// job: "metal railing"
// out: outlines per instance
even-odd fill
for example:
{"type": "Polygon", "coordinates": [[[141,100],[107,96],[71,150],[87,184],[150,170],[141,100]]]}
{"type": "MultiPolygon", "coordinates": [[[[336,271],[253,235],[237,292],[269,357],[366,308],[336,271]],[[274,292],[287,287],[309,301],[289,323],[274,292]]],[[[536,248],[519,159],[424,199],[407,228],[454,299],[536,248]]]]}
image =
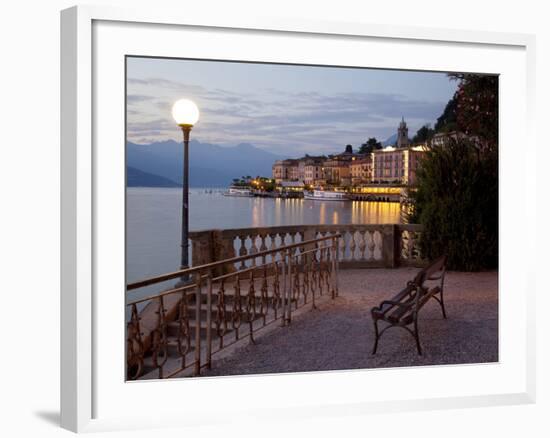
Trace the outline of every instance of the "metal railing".
{"type": "Polygon", "coordinates": [[[279,320],[282,326],[290,324],[293,311],[308,304],[315,308],[317,300],[324,295],[333,299],[338,295],[339,245],[340,234],[335,233],[326,236],[193,267],[188,269],[166,274],[127,285],[127,296],[142,288],[176,279],[182,279],[174,287],[151,296],[127,301],[128,320],[127,325],[127,379],[132,380],[143,378],[165,378],[177,376],[199,375],[203,367],[211,368],[213,355],[246,337],[252,342],[257,331],[279,320]],[[235,265],[243,266],[239,271],[234,269],[235,265]],[[231,267],[224,274],[222,267],[231,267]]]}

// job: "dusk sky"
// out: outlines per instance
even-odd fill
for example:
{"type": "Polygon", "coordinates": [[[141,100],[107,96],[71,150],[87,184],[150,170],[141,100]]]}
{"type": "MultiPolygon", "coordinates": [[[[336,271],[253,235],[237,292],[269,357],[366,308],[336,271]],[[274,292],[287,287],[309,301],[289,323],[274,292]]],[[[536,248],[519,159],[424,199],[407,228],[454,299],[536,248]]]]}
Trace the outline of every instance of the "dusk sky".
{"type": "Polygon", "coordinates": [[[127,102],[128,140],[137,143],[147,143],[171,139],[180,140],[181,134],[171,115],[171,106],[178,98],[188,98],[196,102],[200,110],[200,119],[192,131],[192,138],[204,142],[227,146],[248,143],[276,154],[291,157],[340,152],[347,143],[357,147],[371,136],[383,140],[395,133],[402,115],[408,124],[410,138],[425,123],[434,124],[456,89],[456,82],[450,81],[444,73],[434,73],[328,67],[322,67],[146,58],[127,58],[127,102]]]}

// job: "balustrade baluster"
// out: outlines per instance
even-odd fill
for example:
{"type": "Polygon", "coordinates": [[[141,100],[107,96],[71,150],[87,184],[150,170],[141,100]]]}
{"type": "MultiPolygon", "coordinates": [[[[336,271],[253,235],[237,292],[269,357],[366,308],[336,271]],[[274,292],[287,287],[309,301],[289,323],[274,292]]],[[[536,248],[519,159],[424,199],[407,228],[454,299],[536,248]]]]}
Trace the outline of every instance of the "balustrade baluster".
{"type": "Polygon", "coordinates": [[[349,258],[352,262],[355,258],[355,251],[357,246],[356,243],[355,236],[356,234],[354,229],[350,229],[352,230],[349,232],[350,237],[349,244],[350,255],[349,258]]]}
{"type": "Polygon", "coordinates": [[[404,260],[407,260],[407,235],[407,231],[402,231],[401,234],[401,239],[399,239],[400,244],[399,247],[399,257],[404,260]]]}
{"type": "MultiPolygon", "coordinates": [[[[269,249],[271,251],[275,250],[277,246],[276,245],[276,240],[277,234],[275,233],[269,233],[270,240],[270,244],[269,249]]],[[[274,254],[270,255],[270,261],[276,261],[277,253],[272,253],[274,254]]]]}
{"type": "Polygon", "coordinates": [[[374,262],[375,258],[375,250],[376,246],[374,236],[374,231],[370,232],[366,232],[368,233],[368,242],[369,256],[369,260],[374,262]]]}
{"type": "MultiPolygon", "coordinates": [[[[267,235],[265,234],[261,234],[260,237],[260,246],[259,251],[262,252],[266,251],[267,250],[266,241],[265,243],[267,235]]],[[[266,255],[263,255],[262,258],[262,264],[265,264],[266,262],[266,255]]]]}
{"type": "Polygon", "coordinates": [[[411,255],[410,260],[411,262],[421,257],[419,257],[418,243],[419,237],[418,233],[414,232],[411,232],[412,236],[411,243],[411,255]]]}
{"type": "Polygon", "coordinates": [[[346,253],[346,248],[347,244],[345,236],[347,234],[344,232],[342,232],[342,236],[339,240],[340,249],[340,253],[341,261],[345,261],[346,253]]]}
{"type": "MultiPolygon", "coordinates": [[[[249,252],[250,255],[254,255],[254,254],[258,253],[257,240],[258,236],[254,234],[250,234],[249,237],[251,244],[249,252]]],[[[251,260],[251,265],[255,267],[257,265],[256,258],[257,257],[253,257],[251,260]]]]}
{"type": "MultiPolygon", "coordinates": [[[[248,251],[246,247],[246,240],[247,236],[245,235],[240,235],[237,237],[241,240],[241,245],[239,249],[239,256],[244,256],[248,254],[248,251]]],[[[245,269],[246,265],[245,260],[242,260],[239,269],[245,269]]]]}
{"type": "Polygon", "coordinates": [[[375,254],[378,253],[379,257],[376,257],[376,254],[374,259],[380,259],[382,258],[383,250],[382,246],[383,244],[382,232],[380,231],[375,231],[373,237],[376,246],[374,252],[375,254]]]}
{"type": "Polygon", "coordinates": [[[411,261],[412,259],[413,247],[414,243],[414,237],[412,232],[408,232],[408,248],[407,257],[408,261],[411,261]]]}
{"type": "Polygon", "coordinates": [[[367,231],[363,230],[361,230],[356,233],[359,235],[359,260],[363,261],[366,260],[366,250],[367,246],[366,241],[366,237],[367,231]]]}
{"type": "Polygon", "coordinates": [[[296,233],[295,232],[291,232],[289,233],[290,239],[290,244],[292,245],[296,243],[295,240],[296,233]]]}
{"type": "Polygon", "coordinates": [[[401,234],[401,246],[400,244],[401,250],[401,258],[407,260],[409,251],[408,250],[408,231],[404,230],[401,234]]]}

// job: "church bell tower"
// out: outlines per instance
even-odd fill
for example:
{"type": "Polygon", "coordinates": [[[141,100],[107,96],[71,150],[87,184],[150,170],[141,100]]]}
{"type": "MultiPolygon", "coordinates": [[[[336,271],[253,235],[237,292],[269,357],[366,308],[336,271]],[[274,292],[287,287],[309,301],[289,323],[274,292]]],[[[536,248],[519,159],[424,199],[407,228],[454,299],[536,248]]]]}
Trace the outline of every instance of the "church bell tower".
{"type": "Polygon", "coordinates": [[[402,117],[402,121],[400,123],[398,128],[397,145],[398,148],[408,147],[409,143],[408,132],[408,128],[406,122],[404,121],[404,117],[402,117]]]}

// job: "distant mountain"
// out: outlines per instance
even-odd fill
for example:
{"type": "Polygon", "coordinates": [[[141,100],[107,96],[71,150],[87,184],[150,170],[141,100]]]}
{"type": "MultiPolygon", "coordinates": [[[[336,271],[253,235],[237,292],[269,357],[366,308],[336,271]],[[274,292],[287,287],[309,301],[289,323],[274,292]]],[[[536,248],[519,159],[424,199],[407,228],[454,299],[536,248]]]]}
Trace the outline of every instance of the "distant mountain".
{"type": "Polygon", "coordinates": [[[392,146],[396,143],[398,135],[396,133],[386,139],[385,141],[382,141],[382,145],[385,147],[386,146],[392,146]]]}
{"type": "Polygon", "coordinates": [[[127,187],[181,187],[181,185],[167,178],[161,176],[146,172],[140,170],[133,167],[127,166],[127,187]]]}
{"type": "MultiPolygon", "coordinates": [[[[283,158],[279,156],[245,143],[230,147],[224,147],[207,143],[202,143],[197,140],[191,140],[189,147],[190,155],[190,187],[224,187],[231,183],[232,179],[247,175],[254,176],[258,175],[265,176],[271,176],[273,162],[283,158]]],[[[126,165],[145,172],[160,176],[181,184],[183,172],[183,143],[171,140],[149,144],[136,144],[131,142],[127,143],[126,165]]]]}

